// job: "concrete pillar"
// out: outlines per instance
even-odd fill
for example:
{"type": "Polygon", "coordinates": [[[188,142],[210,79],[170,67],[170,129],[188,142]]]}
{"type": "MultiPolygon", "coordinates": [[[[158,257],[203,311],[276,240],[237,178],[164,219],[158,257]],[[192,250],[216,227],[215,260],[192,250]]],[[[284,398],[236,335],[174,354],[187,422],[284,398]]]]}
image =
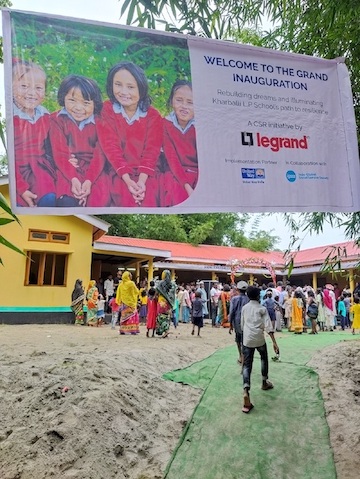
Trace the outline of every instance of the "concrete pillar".
{"type": "Polygon", "coordinates": [[[317,274],[318,273],[314,272],[312,274],[312,286],[315,291],[316,291],[317,287],[317,274]]]}
{"type": "Polygon", "coordinates": [[[153,279],[154,275],[153,258],[150,258],[148,261],[148,285],[153,279]]]}
{"type": "Polygon", "coordinates": [[[136,283],[140,283],[141,279],[140,274],[140,262],[136,262],[136,283]]]}
{"type": "Polygon", "coordinates": [[[250,273],[249,280],[249,284],[252,285],[254,284],[254,274],[252,273],[250,273]]]}
{"type": "Polygon", "coordinates": [[[213,270],[212,273],[212,281],[217,281],[218,279],[218,278],[215,272],[213,270]]]}
{"type": "Polygon", "coordinates": [[[171,269],[171,280],[173,280],[174,282],[175,278],[175,269],[171,269]]]}
{"type": "Polygon", "coordinates": [[[355,288],[354,271],[355,270],[351,269],[349,271],[349,285],[351,292],[352,294],[355,288]]]}

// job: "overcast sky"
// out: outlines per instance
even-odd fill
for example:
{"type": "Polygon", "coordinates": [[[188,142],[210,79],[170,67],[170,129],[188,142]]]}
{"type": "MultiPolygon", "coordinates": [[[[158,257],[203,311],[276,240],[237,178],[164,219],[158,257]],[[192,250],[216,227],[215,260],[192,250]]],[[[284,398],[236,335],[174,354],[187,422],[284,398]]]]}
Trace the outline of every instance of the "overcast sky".
{"type": "MultiPolygon", "coordinates": [[[[120,11],[122,2],[117,0],[62,0],[58,2],[51,2],[48,0],[12,0],[12,8],[27,11],[32,11],[55,14],[72,17],[88,19],[121,24],[125,24],[124,20],[120,21],[120,11]]],[[[264,229],[272,234],[281,237],[277,247],[281,249],[287,249],[290,239],[290,232],[283,220],[281,214],[276,214],[261,220],[259,229],[264,229]]],[[[345,241],[345,239],[343,231],[326,226],[323,234],[314,236],[306,235],[303,240],[302,244],[302,248],[307,248],[337,243],[345,241]]],[[[0,71],[0,103],[3,111],[4,105],[3,70],[0,71]]]]}

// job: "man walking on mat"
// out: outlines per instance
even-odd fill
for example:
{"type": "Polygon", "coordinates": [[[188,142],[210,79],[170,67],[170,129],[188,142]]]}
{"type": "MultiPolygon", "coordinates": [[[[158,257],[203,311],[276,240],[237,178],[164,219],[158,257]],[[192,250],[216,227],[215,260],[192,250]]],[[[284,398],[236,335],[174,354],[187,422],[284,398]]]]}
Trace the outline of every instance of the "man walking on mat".
{"type": "Polygon", "coordinates": [[[237,284],[237,289],[239,294],[231,298],[230,305],[229,317],[230,321],[230,326],[229,333],[231,334],[234,329],[235,331],[235,342],[236,342],[239,354],[238,364],[243,364],[242,344],[243,342],[242,338],[241,321],[241,311],[243,306],[249,302],[249,300],[246,294],[246,291],[248,287],[248,283],[244,281],[239,281],[237,284]]]}
{"type": "MultiPolygon", "coordinates": [[[[264,331],[271,331],[271,322],[266,308],[260,304],[260,288],[250,286],[247,291],[249,302],[242,307],[241,314],[241,328],[243,332],[243,376],[244,402],[242,410],[245,413],[249,413],[254,407],[250,399],[250,381],[254,355],[255,349],[260,353],[261,361],[262,384],[261,389],[266,390],[272,389],[273,385],[268,379],[268,355],[264,331]]],[[[272,337],[275,352],[279,350],[272,337]]]]}

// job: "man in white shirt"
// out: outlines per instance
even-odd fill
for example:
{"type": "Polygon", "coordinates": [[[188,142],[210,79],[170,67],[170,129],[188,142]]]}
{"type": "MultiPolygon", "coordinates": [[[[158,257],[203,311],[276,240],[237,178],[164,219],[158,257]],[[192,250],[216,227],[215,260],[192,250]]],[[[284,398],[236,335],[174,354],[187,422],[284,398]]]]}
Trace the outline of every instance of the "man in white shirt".
{"type": "Polygon", "coordinates": [[[244,404],[242,410],[245,413],[249,413],[254,406],[250,400],[250,380],[255,349],[259,352],[261,359],[262,389],[268,390],[273,388],[273,384],[268,380],[268,355],[264,332],[271,329],[271,322],[266,308],[260,304],[260,289],[256,287],[249,287],[247,291],[249,302],[242,307],[241,314],[241,327],[243,334],[243,374],[244,404]]]}
{"type": "Polygon", "coordinates": [[[107,278],[104,283],[104,288],[106,299],[106,301],[109,301],[114,294],[114,282],[112,274],[109,274],[107,278]]]}
{"type": "Polygon", "coordinates": [[[212,327],[215,327],[216,323],[216,318],[217,314],[218,304],[219,297],[221,293],[218,287],[218,283],[216,282],[215,282],[212,287],[210,291],[210,295],[211,303],[210,301],[211,309],[211,313],[212,327]]]}

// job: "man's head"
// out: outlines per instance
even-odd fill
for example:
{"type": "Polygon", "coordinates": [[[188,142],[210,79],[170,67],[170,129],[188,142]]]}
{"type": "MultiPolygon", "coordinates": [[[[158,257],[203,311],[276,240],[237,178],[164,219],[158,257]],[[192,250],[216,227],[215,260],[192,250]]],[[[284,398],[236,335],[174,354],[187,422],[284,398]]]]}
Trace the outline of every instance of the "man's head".
{"type": "Polygon", "coordinates": [[[236,286],[237,289],[241,292],[245,293],[248,288],[248,283],[245,281],[239,281],[236,286]]]}
{"type": "Polygon", "coordinates": [[[249,286],[247,290],[247,294],[250,300],[255,300],[259,301],[260,299],[260,289],[256,287],[252,286],[249,286]]]}

